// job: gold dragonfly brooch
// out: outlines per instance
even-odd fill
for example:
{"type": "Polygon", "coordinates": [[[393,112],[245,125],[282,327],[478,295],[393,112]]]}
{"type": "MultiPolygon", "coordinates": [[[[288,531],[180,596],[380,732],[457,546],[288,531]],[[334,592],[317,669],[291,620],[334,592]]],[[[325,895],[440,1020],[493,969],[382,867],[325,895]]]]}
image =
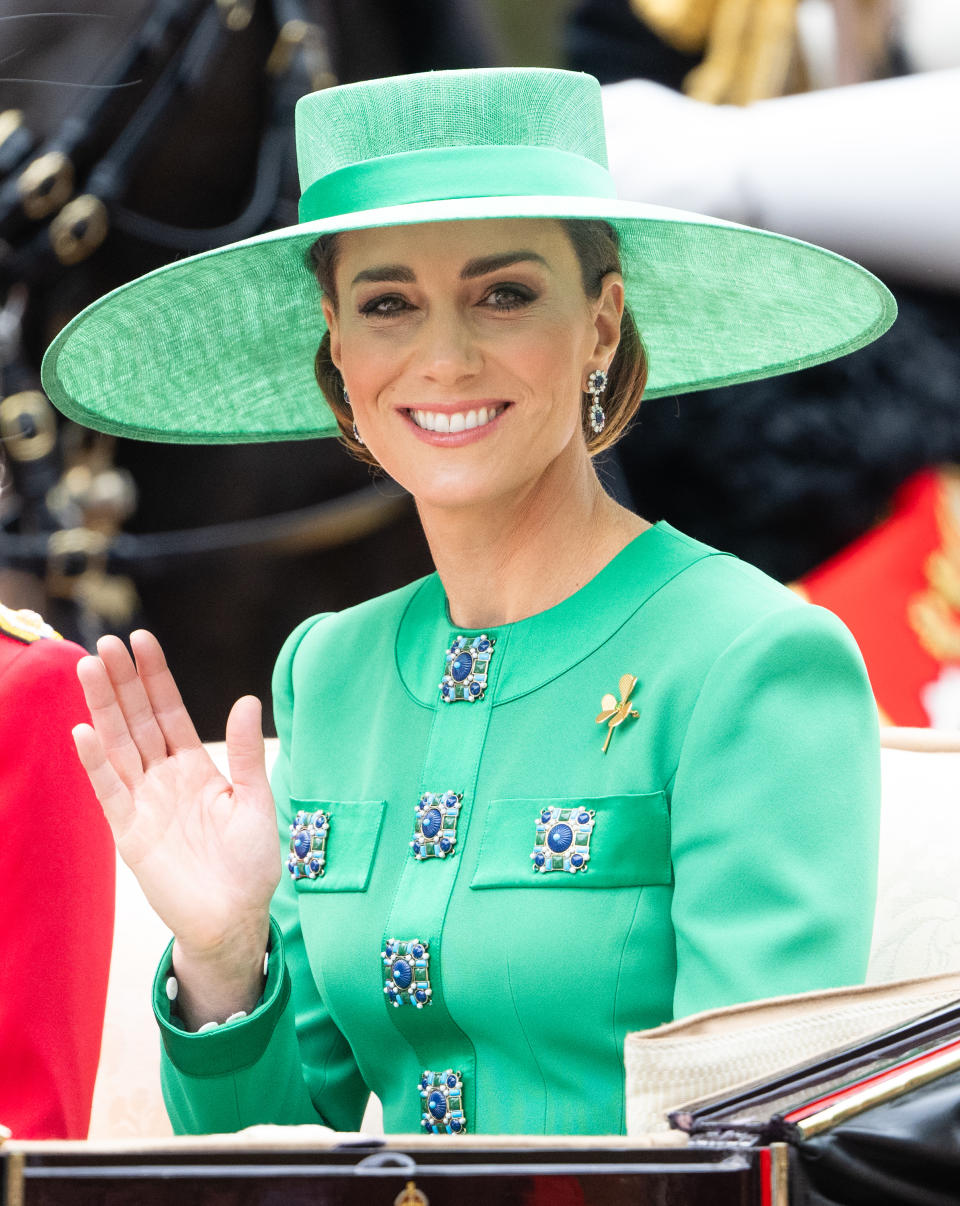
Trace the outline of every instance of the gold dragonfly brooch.
{"type": "Polygon", "coordinates": [[[629,718],[638,718],[639,712],[631,707],[631,696],[637,682],[636,677],[625,673],[619,680],[620,701],[611,693],[605,694],[601,701],[601,711],[596,720],[597,724],[607,723],[608,732],[601,752],[606,753],[615,728],[629,718]]]}

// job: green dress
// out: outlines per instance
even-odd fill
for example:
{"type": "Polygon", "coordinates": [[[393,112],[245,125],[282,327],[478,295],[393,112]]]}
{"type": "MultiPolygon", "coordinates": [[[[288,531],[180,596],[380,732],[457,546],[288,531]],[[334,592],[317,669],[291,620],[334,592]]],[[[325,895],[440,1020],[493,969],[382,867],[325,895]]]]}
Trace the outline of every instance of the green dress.
{"type": "Polygon", "coordinates": [[[454,630],[437,575],[344,612],[308,620],[285,643],[273,680],[280,751],[274,782],[284,851],[299,813],[296,848],[273,903],[269,973],[262,1002],[250,1016],[199,1036],[179,1029],[164,991],[170,954],[158,970],[154,999],[164,1044],[163,1089],[177,1130],[226,1131],[261,1122],[358,1128],[369,1090],[381,1097],[387,1132],[616,1133],[625,1129],[623,1036],[676,1017],[743,1000],[859,982],[865,974],[873,918],[879,801],[878,719],[861,657],[842,623],[747,565],[659,524],[639,536],[579,592],[544,613],[482,633],[454,630]],[[597,717],[626,674],[636,679],[629,716],[611,732],[597,717]]]}

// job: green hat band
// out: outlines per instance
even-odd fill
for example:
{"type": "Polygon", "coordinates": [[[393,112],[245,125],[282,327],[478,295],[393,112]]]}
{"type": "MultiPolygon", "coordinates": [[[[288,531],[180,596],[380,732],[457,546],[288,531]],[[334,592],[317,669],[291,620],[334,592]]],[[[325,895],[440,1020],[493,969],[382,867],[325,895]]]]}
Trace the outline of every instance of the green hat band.
{"type": "Polygon", "coordinates": [[[365,160],[328,173],[311,184],[300,198],[299,213],[301,223],[402,204],[483,196],[587,196],[608,199],[617,195],[610,173],[590,158],[548,147],[480,145],[416,150],[365,160]]]}

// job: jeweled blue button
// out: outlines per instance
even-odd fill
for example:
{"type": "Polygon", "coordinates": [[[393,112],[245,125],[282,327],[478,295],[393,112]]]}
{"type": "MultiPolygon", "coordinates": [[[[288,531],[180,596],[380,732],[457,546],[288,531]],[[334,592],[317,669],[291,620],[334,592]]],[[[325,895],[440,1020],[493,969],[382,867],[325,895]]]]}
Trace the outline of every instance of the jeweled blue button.
{"type": "Polygon", "coordinates": [[[581,812],[577,818],[579,824],[583,825],[587,824],[590,820],[590,814],[586,812],[581,812]]]}
{"type": "Polygon", "coordinates": [[[422,1003],[427,1000],[427,992],[423,989],[417,989],[415,993],[416,1000],[422,1003]]]}
{"type": "Polygon", "coordinates": [[[453,1118],[450,1123],[450,1130],[455,1133],[459,1133],[462,1128],[462,1124],[459,1119],[453,1118]]]}
{"type": "Polygon", "coordinates": [[[413,979],[413,971],[409,963],[404,959],[397,960],[392,969],[392,976],[394,981],[401,989],[405,989],[409,987],[413,979]]]}
{"type": "Polygon", "coordinates": [[[545,856],[541,853],[538,852],[535,856],[534,860],[537,866],[543,866],[545,862],[545,856]]]}
{"type": "Polygon", "coordinates": [[[431,808],[423,817],[421,821],[421,830],[424,836],[431,839],[435,837],[439,832],[442,826],[442,815],[439,809],[435,808],[431,808]]]}
{"type": "Polygon", "coordinates": [[[448,808],[455,806],[458,802],[457,792],[449,791],[442,796],[442,803],[448,808]]]}
{"type": "Polygon", "coordinates": [[[439,844],[440,850],[446,853],[452,848],[452,844],[449,838],[444,837],[440,839],[439,844]]]}
{"type": "Polygon", "coordinates": [[[447,1103],[445,1095],[438,1090],[434,1090],[429,1096],[428,1101],[428,1109],[431,1115],[439,1121],[441,1121],[445,1118],[447,1111],[447,1103]]]}
{"type": "Polygon", "coordinates": [[[295,837],[293,842],[294,852],[299,859],[305,859],[310,852],[312,843],[310,837],[307,832],[301,830],[295,837]]]}
{"type": "Polygon", "coordinates": [[[451,1074],[446,1077],[446,1083],[449,1088],[453,1089],[457,1087],[458,1081],[456,1075],[451,1074]]]}
{"type": "Polygon", "coordinates": [[[583,865],[584,860],[583,855],[579,854],[575,854],[571,856],[571,865],[575,867],[579,867],[583,865]]]}
{"type": "Polygon", "coordinates": [[[470,684],[468,689],[470,694],[475,697],[481,695],[483,688],[478,682],[474,682],[470,684]]]}
{"type": "Polygon", "coordinates": [[[318,859],[315,858],[310,860],[309,864],[308,864],[310,872],[316,874],[321,870],[321,865],[318,859]]]}
{"type": "Polygon", "coordinates": [[[569,825],[561,823],[552,827],[547,836],[547,844],[554,853],[563,853],[572,844],[573,838],[573,832],[569,825]]]}
{"type": "Polygon", "coordinates": [[[485,636],[477,641],[476,646],[479,651],[484,652],[490,648],[490,642],[485,636]]]}
{"type": "Polygon", "coordinates": [[[319,812],[313,816],[313,823],[317,829],[323,828],[326,820],[325,813],[319,812]]]}
{"type": "Polygon", "coordinates": [[[461,652],[453,659],[450,669],[450,673],[453,679],[457,682],[463,682],[469,675],[472,669],[473,663],[473,657],[467,652],[461,652]]]}

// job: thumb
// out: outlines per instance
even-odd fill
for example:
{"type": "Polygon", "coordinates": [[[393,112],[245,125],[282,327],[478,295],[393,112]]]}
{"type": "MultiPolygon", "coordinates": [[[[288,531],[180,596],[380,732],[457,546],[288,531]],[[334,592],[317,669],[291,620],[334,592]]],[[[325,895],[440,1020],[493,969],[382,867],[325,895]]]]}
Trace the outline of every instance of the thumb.
{"type": "Polygon", "coordinates": [[[262,710],[260,700],[249,695],[240,698],[233,705],[226,724],[226,743],[230,776],[235,788],[241,791],[271,792],[265,765],[264,741],[262,731],[262,710]]]}

